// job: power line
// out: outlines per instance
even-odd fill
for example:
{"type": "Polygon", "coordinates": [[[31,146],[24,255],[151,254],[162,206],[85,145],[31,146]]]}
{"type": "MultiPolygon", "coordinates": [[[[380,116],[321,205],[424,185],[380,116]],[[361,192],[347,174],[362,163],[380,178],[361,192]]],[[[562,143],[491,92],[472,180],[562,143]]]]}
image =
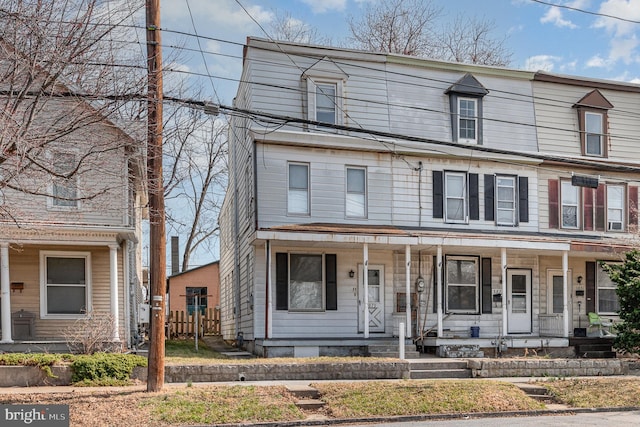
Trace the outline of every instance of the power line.
{"type": "Polygon", "coordinates": [[[541,0],[530,0],[530,1],[544,5],[550,6],[552,7],[565,9],[575,11],[582,13],[600,17],[604,17],[625,22],[640,24],[640,21],[625,18],[618,16],[595,12],[580,8],[567,5],[557,4],[541,0]]]}

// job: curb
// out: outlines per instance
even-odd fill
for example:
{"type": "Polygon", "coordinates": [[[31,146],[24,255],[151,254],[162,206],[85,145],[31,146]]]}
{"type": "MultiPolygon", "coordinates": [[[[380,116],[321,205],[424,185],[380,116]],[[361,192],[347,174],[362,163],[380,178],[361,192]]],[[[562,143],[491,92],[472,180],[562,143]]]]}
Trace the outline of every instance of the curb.
{"type": "Polygon", "coordinates": [[[204,426],[227,427],[244,427],[248,426],[265,427],[287,427],[310,426],[337,425],[360,423],[388,423],[409,422],[432,421],[440,421],[462,419],[466,420],[484,418],[491,418],[533,416],[543,416],[584,413],[595,413],[640,411],[640,406],[635,407],[599,408],[576,408],[521,411],[489,412],[445,414],[431,414],[361,418],[327,419],[312,419],[308,420],[252,423],[235,423],[202,425],[204,426]]]}

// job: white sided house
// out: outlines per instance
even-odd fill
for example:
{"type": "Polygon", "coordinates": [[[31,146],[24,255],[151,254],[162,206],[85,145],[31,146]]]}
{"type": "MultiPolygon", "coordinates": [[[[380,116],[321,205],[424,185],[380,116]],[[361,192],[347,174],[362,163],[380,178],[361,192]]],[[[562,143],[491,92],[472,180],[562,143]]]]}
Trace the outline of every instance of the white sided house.
{"type": "MultiPolygon", "coordinates": [[[[617,210],[626,220],[623,230],[550,227],[549,217],[564,215],[565,204],[548,200],[548,184],[578,168],[547,148],[574,143],[578,133],[577,99],[559,102],[569,110],[566,121],[546,126],[560,141],[539,135],[535,118],[546,112],[552,121],[552,105],[533,103],[544,84],[532,72],[440,62],[410,57],[268,41],[249,37],[244,50],[244,67],[231,121],[229,186],[221,214],[221,319],[224,339],[241,339],[250,351],[266,357],[348,354],[370,354],[374,344],[403,335],[426,349],[472,343],[480,348],[566,348],[580,318],[573,288],[587,285],[595,261],[615,259],[615,250],[622,250],[638,217],[629,209],[617,210]]],[[[582,173],[609,159],[585,155],[575,146],[575,157],[582,173]]],[[[582,296],[582,325],[586,328],[586,298],[582,296]]],[[[640,127],[629,117],[624,126],[640,127]]]]}
{"type": "MultiPolygon", "coordinates": [[[[60,97],[49,101],[43,114],[53,121],[79,114],[86,123],[75,131],[47,145],[41,158],[53,169],[61,174],[66,173],[83,158],[80,168],[69,180],[29,169],[15,176],[28,191],[15,191],[8,186],[2,189],[3,213],[0,217],[0,319],[0,351],[25,351],[29,352],[68,351],[68,338],[82,335],[79,321],[112,316],[113,328],[109,330],[107,339],[116,347],[130,347],[135,345],[137,331],[136,310],[139,297],[141,219],[145,196],[140,165],[142,160],[139,142],[112,122],[103,118],[87,103],[74,97],[60,97]]],[[[15,166],[19,161],[18,156],[7,159],[1,166],[4,177],[16,170],[15,166]]]]}

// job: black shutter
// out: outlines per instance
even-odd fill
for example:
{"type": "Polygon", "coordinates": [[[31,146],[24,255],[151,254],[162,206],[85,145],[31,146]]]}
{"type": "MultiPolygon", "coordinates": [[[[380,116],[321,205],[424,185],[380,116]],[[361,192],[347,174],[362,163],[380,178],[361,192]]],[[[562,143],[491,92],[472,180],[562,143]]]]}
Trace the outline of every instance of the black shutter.
{"type": "Polygon", "coordinates": [[[495,212],[494,187],[495,179],[494,175],[489,175],[485,174],[484,177],[484,198],[485,202],[484,209],[484,219],[487,221],[494,221],[495,216],[495,212]]]}
{"type": "Polygon", "coordinates": [[[523,223],[529,222],[529,214],[528,191],[528,177],[519,177],[519,221],[523,223]]]}
{"type": "Polygon", "coordinates": [[[443,195],[444,191],[443,180],[443,172],[434,170],[433,173],[433,218],[443,218],[443,195]]]}
{"type": "Polygon", "coordinates": [[[288,253],[276,253],[276,310],[288,310],[288,253]]]}
{"type": "Polygon", "coordinates": [[[482,270],[481,274],[482,280],[482,313],[492,313],[492,279],[491,262],[491,258],[482,258],[482,270]]]}
{"type": "Polygon", "coordinates": [[[337,283],[336,254],[325,254],[325,260],[326,292],[326,310],[337,310],[337,283]]]}
{"type": "Polygon", "coordinates": [[[596,262],[586,262],[586,280],[585,278],[586,286],[586,303],[585,307],[586,313],[592,312],[596,312],[596,308],[595,304],[596,298],[596,262]]]}
{"type": "Polygon", "coordinates": [[[468,177],[469,183],[469,220],[479,220],[479,179],[478,174],[469,173],[468,177]]]}

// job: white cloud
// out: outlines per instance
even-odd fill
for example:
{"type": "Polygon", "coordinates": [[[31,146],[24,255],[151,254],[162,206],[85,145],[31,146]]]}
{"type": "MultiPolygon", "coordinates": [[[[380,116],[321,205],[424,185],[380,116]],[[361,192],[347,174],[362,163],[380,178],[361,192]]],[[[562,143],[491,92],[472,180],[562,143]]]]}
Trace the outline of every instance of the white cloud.
{"type": "Polygon", "coordinates": [[[558,62],[563,58],[559,57],[550,55],[538,55],[527,58],[525,62],[524,69],[532,71],[546,71],[551,72],[554,68],[557,62],[558,62]]]}
{"type": "Polygon", "coordinates": [[[346,7],[347,0],[303,0],[303,2],[310,6],[314,13],[324,13],[330,11],[344,11],[346,7]]]}
{"type": "Polygon", "coordinates": [[[609,66],[610,64],[607,60],[598,55],[596,55],[592,57],[586,62],[586,67],[599,68],[605,68],[609,66]]]}
{"type": "Polygon", "coordinates": [[[578,26],[570,21],[563,18],[563,13],[561,9],[556,7],[550,7],[545,14],[540,20],[541,23],[551,23],[556,26],[562,28],[567,28],[574,29],[578,26]]]}
{"type": "Polygon", "coordinates": [[[610,51],[609,56],[610,61],[615,62],[620,60],[627,64],[631,63],[635,55],[635,51],[639,44],[638,38],[634,35],[628,38],[614,38],[610,43],[611,47],[610,51]]]}
{"type": "MultiPolygon", "coordinates": [[[[600,6],[598,13],[640,22],[640,0],[605,0],[600,6]]],[[[620,37],[627,36],[635,32],[638,28],[638,24],[608,17],[599,17],[595,22],[593,26],[596,28],[603,28],[616,37],[620,37]]]]}

